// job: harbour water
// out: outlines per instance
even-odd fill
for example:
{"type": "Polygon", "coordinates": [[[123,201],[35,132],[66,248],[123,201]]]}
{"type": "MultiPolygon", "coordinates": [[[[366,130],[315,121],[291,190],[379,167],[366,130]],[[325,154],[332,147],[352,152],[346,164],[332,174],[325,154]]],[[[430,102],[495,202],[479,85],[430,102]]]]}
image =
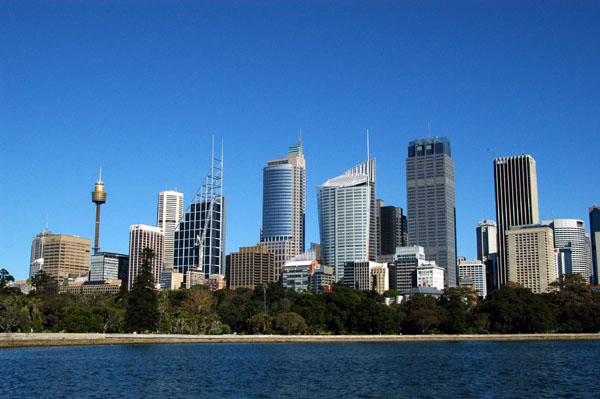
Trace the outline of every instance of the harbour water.
{"type": "Polygon", "coordinates": [[[0,350],[0,398],[296,398],[567,398],[584,398],[597,396],[598,371],[600,367],[600,341],[529,341],[525,342],[452,342],[342,343],[128,345],[20,348],[0,350]]]}

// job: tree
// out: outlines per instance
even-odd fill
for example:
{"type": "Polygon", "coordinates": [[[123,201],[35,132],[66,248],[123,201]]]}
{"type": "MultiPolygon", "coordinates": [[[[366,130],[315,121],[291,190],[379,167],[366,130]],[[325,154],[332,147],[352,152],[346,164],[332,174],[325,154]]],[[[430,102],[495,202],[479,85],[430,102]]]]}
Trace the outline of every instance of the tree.
{"type": "Polygon", "coordinates": [[[127,296],[127,302],[125,320],[126,330],[132,332],[155,331],[158,326],[159,315],[158,306],[158,295],[155,289],[155,284],[151,269],[151,262],[155,255],[151,249],[145,248],[140,255],[141,257],[141,266],[138,274],[134,280],[133,286],[127,296]]]}
{"type": "Polygon", "coordinates": [[[279,313],[274,319],[274,328],[279,331],[285,334],[300,334],[304,333],[308,330],[308,326],[305,321],[303,317],[298,314],[294,312],[279,313]]]}
{"type": "Polygon", "coordinates": [[[57,281],[43,270],[41,270],[30,279],[32,285],[35,289],[35,295],[49,295],[58,293],[59,286],[57,281]]]}
{"type": "Polygon", "coordinates": [[[13,276],[9,274],[7,270],[3,268],[4,269],[0,269],[0,290],[4,289],[8,284],[9,282],[13,282],[15,281],[13,276]]]}
{"type": "Polygon", "coordinates": [[[551,284],[551,285],[559,289],[545,296],[557,320],[558,331],[575,333],[596,332],[600,330],[600,297],[595,295],[586,283],[584,278],[578,274],[565,274],[560,276],[558,280],[551,284]]]}

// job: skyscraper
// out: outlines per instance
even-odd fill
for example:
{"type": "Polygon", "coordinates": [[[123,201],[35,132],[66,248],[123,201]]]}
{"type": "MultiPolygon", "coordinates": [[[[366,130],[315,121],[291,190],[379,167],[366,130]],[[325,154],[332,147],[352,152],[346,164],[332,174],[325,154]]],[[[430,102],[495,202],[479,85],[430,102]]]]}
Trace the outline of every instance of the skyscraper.
{"type": "Polygon", "coordinates": [[[173,240],[174,236],[174,232],[183,215],[184,194],[176,191],[161,191],[158,196],[157,219],[157,227],[164,229],[165,234],[164,241],[163,261],[165,269],[169,269],[172,268],[173,262],[173,251],[174,245],[173,240]]]}
{"type": "Polygon", "coordinates": [[[378,200],[378,212],[379,250],[378,256],[385,255],[395,255],[397,247],[404,247],[408,245],[407,220],[401,207],[389,206],[384,206],[382,200],[378,200]]]}
{"type": "Polygon", "coordinates": [[[189,269],[194,269],[202,270],[205,280],[214,274],[226,274],[225,242],[226,234],[226,199],[222,194],[223,165],[222,158],[223,153],[221,149],[221,158],[215,157],[213,148],[211,167],[204,180],[184,214],[174,234],[174,247],[173,268],[186,275],[189,269]]]}
{"type": "Polygon", "coordinates": [[[241,247],[238,252],[233,252],[227,256],[228,268],[228,284],[230,289],[234,289],[244,287],[253,289],[265,283],[271,283],[276,281],[275,277],[274,254],[263,246],[256,246],[254,247],[241,247]]]}
{"type": "Polygon", "coordinates": [[[151,270],[156,284],[160,283],[160,277],[163,270],[163,262],[164,230],[158,227],[140,224],[130,226],[129,255],[129,265],[128,286],[129,290],[138,274],[142,264],[142,252],[147,248],[151,249],[154,253],[154,257],[151,261],[151,270]]]}
{"type": "Polygon", "coordinates": [[[588,261],[589,257],[587,243],[584,221],[576,219],[552,219],[542,223],[549,226],[553,229],[554,241],[554,248],[560,249],[569,248],[571,255],[571,267],[572,273],[580,274],[588,284],[591,278],[588,261]]]}
{"type": "Polygon", "coordinates": [[[53,234],[45,236],[43,251],[44,264],[43,268],[45,272],[61,283],[65,278],[82,276],[89,272],[90,264],[90,249],[91,239],[71,235],[53,234]]]}
{"type": "Polygon", "coordinates": [[[513,226],[539,224],[538,195],[537,186],[536,161],[529,155],[524,154],[517,156],[498,158],[494,159],[494,173],[497,225],[497,247],[498,251],[496,285],[498,287],[505,285],[508,281],[507,275],[506,240],[506,231],[513,226]]]}
{"type": "Polygon", "coordinates": [[[485,265],[486,285],[486,293],[498,288],[495,276],[497,276],[497,225],[495,221],[489,220],[483,220],[478,223],[476,230],[477,250],[477,259],[481,261],[485,265]]]}
{"type": "Polygon", "coordinates": [[[377,253],[377,238],[375,195],[376,173],[376,163],[374,158],[354,167],[343,174],[327,181],[317,188],[317,194],[319,217],[320,238],[322,247],[322,264],[334,267],[334,274],[336,283],[342,281],[344,277],[344,266],[345,262],[375,260],[377,253]]]}
{"type": "Polygon", "coordinates": [[[589,208],[590,226],[591,250],[592,254],[592,258],[593,280],[594,284],[600,284],[600,206],[594,206],[589,208]]]}
{"type": "Polygon", "coordinates": [[[43,253],[45,237],[53,234],[46,225],[46,229],[42,230],[41,232],[32,239],[31,251],[30,262],[30,277],[32,277],[36,274],[43,269],[43,253]]]}
{"type": "Polygon", "coordinates": [[[450,141],[444,137],[433,137],[409,142],[408,155],[406,162],[407,205],[408,233],[410,244],[424,247],[427,259],[435,261],[437,265],[445,269],[445,284],[450,287],[456,286],[457,281],[456,240],[456,223],[454,162],[451,156],[450,141]]]}
{"type": "Polygon", "coordinates": [[[304,252],[305,242],[305,222],[306,192],[305,162],[302,144],[300,140],[296,146],[289,147],[287,157],[269,160],[263,171],[263,212],[261,234],[259,245],[267,247],[275,256],[275,279],[279,278],[280,269],[287,261],[295,256],[304,252]]]}

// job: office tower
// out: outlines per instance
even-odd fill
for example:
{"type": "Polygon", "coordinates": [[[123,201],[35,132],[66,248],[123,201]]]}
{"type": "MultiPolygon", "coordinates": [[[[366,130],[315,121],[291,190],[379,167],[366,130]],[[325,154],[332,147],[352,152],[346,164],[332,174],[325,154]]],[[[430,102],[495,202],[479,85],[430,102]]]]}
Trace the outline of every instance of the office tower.
{"type": "Polygon", "coordinates": [[[30,262],[30,272],[29,277],[32,277],[36,274],[43,269],[43,253],[45,237],[53,234],[46,225],[46,229],[43,230],[37,235],[32,239],[31,251],[30,262]]]}
{"type": "Polygon", "coordinates": [[[382,294],[389,289],[389,272],[387,264],[370,261],[355,261],[346,263],[343,283],[345,285],[361,291],[375,291],[382,294]]]}
{"type": "Polygon", "coordinates": [[[477,292],[477,295],[484,298],[487,297],[486,270],[486,266],[483,261],[479,260],[463,260],[465,261],[460,261],[458,265],[459,269],[459,277],[460,281],[470,281],[474,286],[477,292]]]}
{"type": "Polygon", "coordinates": [[[454,162],[451,156],[451,147],[448,139],[435,137],[410,142],[408,148],[408,156],[406,160],[406,168],[408,233],[410,245],[418,245],[424,247],[427,260],[434,260],[438,266],[443,267],[445,271],[446,285],[450,287],[456,286],[457,279],[456,268],[456,227],[454,162]]]}
{"type": "Polygon", "coordinates": [[[416,283],[417,287],[431,287],[435,288],[439,290],[443,290],[445,282],[445,272],[444,268],[436,265],[435,261],[424,261],[416,267],[416,283]]]}
{"type": "Polygon", "coordinates": [[[289,147],[287,157],[268,160],[267,166],[263,168],[263,210],[261,234],[259,245],[266,247],[275,254],[275,265],[276,279],[278,279],[281,267],[289,260],[299,254],[303,253],[305,245],[305,217],[306,191],[305,162],[301,139],[296,146],[289,147]]]}
{"type": "Polygon", "coordinates": [[[213,274],[226,274],[225,267],[226,211],[226,199],[222,194],[223,164],[222,148],[220,159],[215,157],[213,148],[211,167],[200,188],[195,194],[193,199],[174,233],[174,246],[173,267],[185,275],[189,269],[200,269],[204,274],[204,278],[208,278],[213,274]]]}
{"type": "Polygon", "coordinates": [[[495,286],[499,287],[504,285],[509,281],[507,276],[506,233],[512,226],[532,225],[539,224],[538,195],[537,186],[536,161],[529,155],[524,154],[517,156],[498,158],[494,159],[494,173],[497,225],[497,248],[498,252],[497,263],[497,273],[495,286]]]}
{"type": "MultiPolygon", "coordinates": [[[[90,281],[113,280],[121,279],[122,275],[119,274],[119,271],[129,267],[128,265],[129,261],[129,256],[124,254],[105,252],[99,252],[91,256],[90,274],[89,279],[90,281]]],[[[126,278],[124,281],[127,282],[126,278]]]]}
{"type": "Polygon", "coordinates": [[[152,275],[156,284],[160,283],[160,277],[163,270],[163,264],[164,230],[158,227],[139,224],[130,226],[129,253],[129,263],[128,288],[129,290],[132,286],[137,276],[142,265],[142,253],[147,247],[153,251],[154,256],[150,262],[152,275]]]}
{"type": "Polygon", "coordinates": [[[490,292],[499,288],[496,282],[497,270],[497,225],[495,221],[489,220],[483,220],[478,223],[476,230],[477,248],[477,259],[483,262],[486,267],[486,292],[490,292]]]}
{"type": "Polygon", "coordinates": [[[571,253],[571,273],[575,273],[580,274],[589,284],[590,278],[590,274],[588,262],[589,257],[587,243],[584,221],[576,219],[555,219],[546,221],[541,224],[549,226],[553,229],[554,239],[554,248],[560,249],[568,247],[571,253]]]}
{"type": "Polygon", "coordinates": [[[406,247],[398,247],[396,250],[395,261],[390,266],[390,288],[401,292],[417,286],[416,277],[416,268],[425,261],[425,256],[424,247],[414,245],[406,247]]]}
{"type": "Polygon", "coordinates": [[[230,289],[234,289],[244,287],[252,289],[265,283],[271,283],[276,281],[275,276],[275,257],[273,253],[269,251],[267,247],[263,246],[255,246],[253,247],[241,247],[238,252],[233,252],[227,256],[228,282],[230,289]]]}
{"type": "Polygon", "coordinates": [[[65,278],[83,276],[89,272],[90,264],[90,249],[91,239],[77,236],[58,234],[46,235],[44,241],[43,255],[44,261],[44,271],[59,282],[62,282],[65,278]]]}
{"type": "Polygon", "coordinates": [[[178,224],[181,220],[183,215],[184,194],[176,191],[161,191],[158,196],[157,219],[157,227],[164,229],[165,234],[164,241],[164,247],[163,256],[164,268],[168,269],[172,268],[173,262],[174,240],[174,233],[178,224]]]}
{"type": "Polygon", "coordinates": [[[590,228],[591,247],[592,259],[593,280],[594,284],[600,284],[600,206],[594,206],[589,208],[590,228]]]}
{"type": "Polygon", "coordinates": [[[395,255],[397,247],[403,247],[407,246],[407,218],[403,214],[402,208],[393,206],[384,206],[383,200],[378,200],[378,213],[379,249],[378,256],[395,255]]]}
{"type": "Polygon", "coordinates": [[[358,165],[339,176],[331,179],[318,187],[317,194],[319,217],[320,238],[322,249],[322,264],[334,267],[334,274],[336,282],[342,282],[344,277],[344,265],[348,262],[356,261],[375,260],[377,248],[376,211],[375,201],[376,167],[375,158],[358,165]]]}
{"type": "Polygon", "coordinates": [[[92,193],[92,200],[96,205],[95,233],[94,250],[95,255],[100,249],[99,245],[100,241],[99,233],[100,235],[100,213],[101,205],[105,203],[107,195],[104,189],[104,184],[102,181],[102,169],[100,168],[99,180],[95,182],[95,189],[92,193]]]}
{"type": "Polygon", "coordinates": [[[554,254],[554,244],[553,231],[549,226],[536,225],[518,226],[514,226],[505,232],[506,240],[507,282],[515,282],[519,284],[535,293],[549,292],[551,289],[550,284],[556,280],[556,268],[554,254]]]}
{"type": "Polygon", "coordinates": [[[560,248],[554,248],[555,263],[556,269],[556,273],[557,279],[560,275],[573,273],[572,260],[572,253],[570,243],[560,248]]]}

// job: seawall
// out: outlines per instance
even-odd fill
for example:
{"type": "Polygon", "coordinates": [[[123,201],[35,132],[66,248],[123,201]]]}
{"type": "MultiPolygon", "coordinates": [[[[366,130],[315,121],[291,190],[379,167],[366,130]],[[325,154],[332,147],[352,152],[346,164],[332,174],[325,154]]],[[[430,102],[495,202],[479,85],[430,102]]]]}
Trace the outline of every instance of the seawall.
{"type": "Polygon", "coordinates": [[[478,335],[181,335],[159,334],[86,334],[64,333],[5,333],[0,335],[0,348],[49,346],[90,345],[170,344],[177,344],[236,343],[294,343],[357,342],[452,342],[475,341],[509,341],[552,340],[560,341],[571,340],[600,340],[600,334],[500,334],[478,335]]]}

